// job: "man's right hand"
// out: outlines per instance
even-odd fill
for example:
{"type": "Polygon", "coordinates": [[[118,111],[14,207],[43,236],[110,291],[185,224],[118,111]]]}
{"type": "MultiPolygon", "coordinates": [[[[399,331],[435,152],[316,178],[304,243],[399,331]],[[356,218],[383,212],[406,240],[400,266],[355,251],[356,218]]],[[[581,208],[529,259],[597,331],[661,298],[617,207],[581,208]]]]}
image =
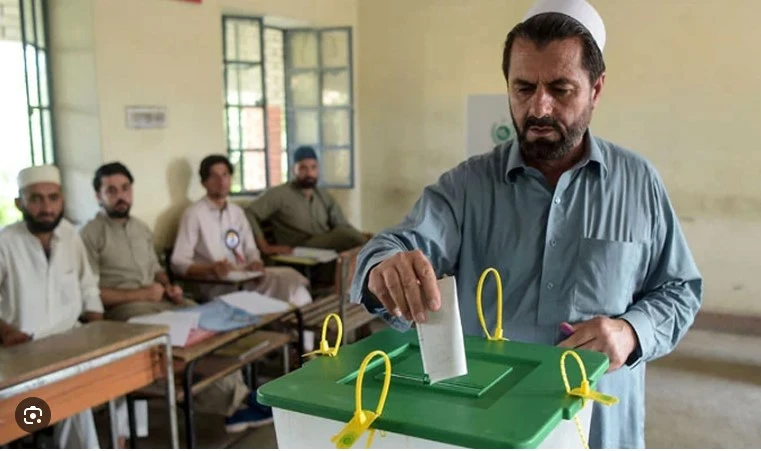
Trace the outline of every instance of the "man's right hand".
{"type": "Polygon", "coordinates": [[[11,326],[8,326],[0,332],[0,342],[3,346],[7,347],[16,345],[30,341],[32,338],[31,336],[11,326]]]}
{"type": "Polygon", "coordinates": [[[219,279],[226,277],[233,268],[232,264],[226,260],[216,261],[212,266],[212,272],[213,276],[219,279]]]}
{"type": "Polygon", "coordinates": [[[413,320],[419,323],[426,322],[426,309],[437,311],[441,305],[441,301],[435,273],[431,264],[425,255],[420,250],[414,250],[397,254],[374,267],[369,274],[368,288],[392,314],[398,317],[402,316],[409,321],[413,320]]]}
{"type": "Polygon", "coordinates": [[[154,283],[146,288],[146,295],[148,300],[152,302],[159,302],[163,299],[165,291],[164,286],[159,283],[154,283]]]}

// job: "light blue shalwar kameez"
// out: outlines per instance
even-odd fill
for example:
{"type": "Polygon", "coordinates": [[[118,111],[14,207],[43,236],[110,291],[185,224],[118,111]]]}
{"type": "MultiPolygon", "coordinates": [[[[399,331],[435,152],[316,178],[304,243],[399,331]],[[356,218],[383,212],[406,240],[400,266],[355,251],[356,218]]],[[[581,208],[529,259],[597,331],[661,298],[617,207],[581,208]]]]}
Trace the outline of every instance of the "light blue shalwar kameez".
{"type": "MultiPolygon", "coordinates": [[[[659,175],[646,159],[587,132],[585,136],[586,157],[561,176],[554,191],[540,172],[524,163],[515,139],[485,155],[473,157],[441,176],[437,183],[426,187],[420,199],[400,224],[381,233],[368,242],[360,254],[351,294],[353,302],[361,302],[398,329],[407,329],[410,324],[389,314],[367,290],[367,275],[374,266],[398,252],[420,249],[430,260],[438,276],[456,275],[464,334],[483,335],[476,311],[475,290],[482,271],[494,266],[502,277],[504,335],[513,340],[551,344],[561,341],[560,322],[580,322],[601,315],[628,320],[636,332],[640,344],[623,367],[601,378],[597,390],[619,397],[620,403],[608,408],[595,402],[589,444],[595,448],[644,448],[646,362],[670,353],[688,330],[702,302],[702,280],[659,175]]],[[[485,284],[483,301],[489,329],[493,331],[496,313],[496,293],[493,279],[485,284]]]]}

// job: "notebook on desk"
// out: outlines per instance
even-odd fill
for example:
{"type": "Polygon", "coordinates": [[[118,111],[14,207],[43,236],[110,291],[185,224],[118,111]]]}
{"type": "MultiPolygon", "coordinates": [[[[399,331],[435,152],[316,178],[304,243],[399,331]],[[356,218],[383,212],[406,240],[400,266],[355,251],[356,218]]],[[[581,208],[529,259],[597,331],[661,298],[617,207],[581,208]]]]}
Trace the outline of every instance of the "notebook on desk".
{"type": "Polygon", "coordinates": [[[200,317],[200,313],[181,310],[175,310],[161,312],[157,314],[144,315],[131,318],[126,322],[132,323],[143,324],[164,325],[169,327],[169,335],[172,346],[186,346],[192,330],[198,328],[199,321],[200,317]]]}

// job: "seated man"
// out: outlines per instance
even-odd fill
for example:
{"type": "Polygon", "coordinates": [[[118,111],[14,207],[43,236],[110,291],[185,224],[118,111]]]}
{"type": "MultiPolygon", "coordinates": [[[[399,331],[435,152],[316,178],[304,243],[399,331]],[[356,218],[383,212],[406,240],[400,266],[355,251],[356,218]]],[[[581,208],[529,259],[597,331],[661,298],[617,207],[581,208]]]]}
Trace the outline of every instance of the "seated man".
{"type": "Polygon", "coordinates": [[[296,150],[294,157],[294,180],[267,190],[246,208],[246,214],[255,234],[258,246],[265,255],[290,253],[293,247],[299,246],[330,249],[340,252],[363,245],[370,237],[358,231],[346,220],[340,207],[327,190],[317,187],[317,181],[319,177],[319,167],[315,150],[310,147],[301,147],[296,150]],[[267,220],[272,224],[275,243],[268,243],[260,225],[267,220]]]}
{"type": "Polygon", "coordinates": [[[106,319],[125,321],[133,317],[161,312],[179,306],[195,306],[194,302],[184,299],[181,286],[171,284],[154,251],[152,230],[141,220],[130,216],[133,175],[120,162],[103,165],[96,171],[93,183],[97,199],[103,210],[82,228],[81,234],[93,271],[98,278],[106,319]]]}
{"type": "MultiPolygon", "coordinates": [[[[264,267],[249,224],[241,207],[227,200],[230,189],[233,166],[225,156],[213,155],[202,160],[199,174],[207,195],[186,210],[181,220],[171,260],[172,270],[181,275],[193,278],[222,279],[235,269],[264,272],[263,276],[246,285],[247,289],[300,306],[313,302],[308,289],[308,280],[291,267],[264,267]]],[[[203,284],[197,288],[201,299],[205,300],[236,290],[234,286],[203,284]]]]}
{"type": "MultiPolygon", "coordinates": [[[[18,176],[19,196],[16,200],[16,205],[23,215],[23,221],[9,225],[0,231],[0,341],[3,346],[10,346],[68,331],[79,326],[80,320],[93,321],[102,319],[103,310],[96,282],[91,271],[83,244],[73,225],[63,218],[64,199],[61,189],[59,170],[53,166],[37,166],[22,170],[18,176]]],[[[98,437],[91,409],[87,409],[54,425],[54,439],[59,448],[99,448],[98,437]]]]}
{"type": "MultiPolygon", "coordinates": [[[[106,309],[105,318],[125,321],[133,317],[196,304],[184,298],[182,288],[171,284],[154,251],[152,231],[144,222],[130,215],[133,177],[129,170],[120,163],[114,162],[102,166],[96,171],[93,183],[97,199],[103,210],[83,228],[81,234],[93,269],[99,280],[101,295],[106,309]]],[[[240,372],[236,372],[222,379],[197,395],[194,400],[194,405],[199,412],[225,415],[226,431],[232,433],[271,422],[271,410],[256,403],[255,398],[244,382],[240,372]],[[248,407],[242,405],[245,400],[249,403],[248,407]]]]}

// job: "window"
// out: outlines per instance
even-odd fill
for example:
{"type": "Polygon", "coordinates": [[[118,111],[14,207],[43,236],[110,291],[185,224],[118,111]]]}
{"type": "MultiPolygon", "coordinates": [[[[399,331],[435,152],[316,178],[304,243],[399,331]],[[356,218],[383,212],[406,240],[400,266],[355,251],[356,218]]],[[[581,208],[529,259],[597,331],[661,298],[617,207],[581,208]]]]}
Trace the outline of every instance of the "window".
{"type": "Polygon", "coordinates": [[[0,149],[3,163],[0,167],[0,227],[21,218],[21,214],[16,209],[13,202],[18,194],[16,179],[18,172],[26,166],[54,163],[55,159],[53,118],[51,112],[50,77],[47,54],[47,42],[48,30],[45,16],[47,0],[0,0],[0,87],[0,119],[4,130],[0,138],[0,149]]]}
{"type": "Polygon", "coordinates": [[[321,185],[329,187],[353,187],[353,104],[351,85],[352,70],[350,56],[351,42],[349,29],[303,30],[287,30],[265,26],[260,18],[223,16],[224,116],[228,154],[237,171],[231,188],[234,193],[252,193],[285,182],[291,173],[289,151],[301,145],[311,145],[321,154],[321,185]]]}
{"type": "Polygon", "coordinates": [[[354,185],[353,162],[353,148],[354,142],[351,49],[351,34],[349,28],[319,30],[295,30],[287,32],[286,63],[288,127],[289,148],[294,149],[301,145],[312,145],[317,151],[320,159],[321,181],[324,186],[350,188],[354,185]]]}

